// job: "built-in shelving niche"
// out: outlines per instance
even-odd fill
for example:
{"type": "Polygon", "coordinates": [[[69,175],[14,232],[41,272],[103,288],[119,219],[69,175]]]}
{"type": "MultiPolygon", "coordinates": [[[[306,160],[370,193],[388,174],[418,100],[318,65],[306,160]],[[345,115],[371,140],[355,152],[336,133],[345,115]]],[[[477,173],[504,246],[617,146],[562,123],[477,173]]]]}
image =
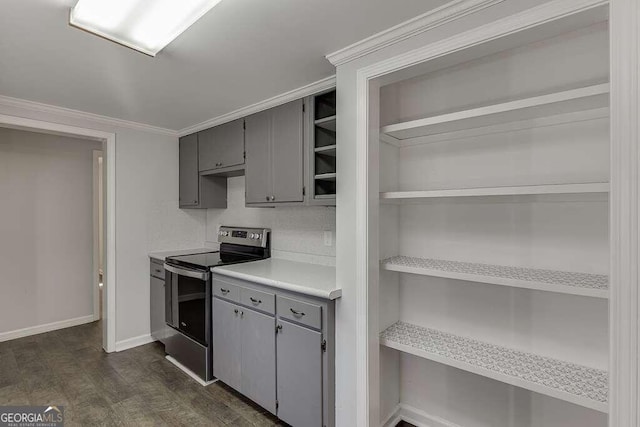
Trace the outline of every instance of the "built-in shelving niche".
{"type": "Polygon", "coordinates": [[[513,41],[455,54],[455,60],[443,58],[385,78],[379,97],[380,122],[378,231],[379,271],[380,378],[385,380],[380,390],[380,420],[387,420],[400,403],[447,422],[468,426],[559,425],[570,427],[603,427],[607,425],[609,255],[608,240],[609,138],[608,28],[605,8],[595,11],[567,20],[566,31],[560,31],[562,20],[557,21],[551,38],[545,31],[530,31],[526,37],[514,36],[513,41]],[[434,367],[434,363],[463,373],[453,375],[434,367]],[[477,376],[488,378],[479,389],[477,376]],[[520,390],[512,400],[514,386],[520,390]]]}
{"type": "Polygon", "coordinates": [[[313,168],[312,181],[313,191],[312,198],[318,201],[335,201],[336,187],[336,92],[337,91],[333,90],[328,92],[317,95],[313,98],[313,125],[312,164],[313,168]]]}

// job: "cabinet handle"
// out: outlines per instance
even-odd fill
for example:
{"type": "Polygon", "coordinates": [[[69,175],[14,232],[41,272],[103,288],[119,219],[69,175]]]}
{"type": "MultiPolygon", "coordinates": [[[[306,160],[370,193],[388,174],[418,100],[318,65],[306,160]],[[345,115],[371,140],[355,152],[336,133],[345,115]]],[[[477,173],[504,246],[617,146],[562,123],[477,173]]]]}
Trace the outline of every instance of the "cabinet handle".
{"type": "Polygon", "coordinates": [[[239,311],[238,309],[234,309],[234,313],[237,315],[239,311]]]}
{"type": "Polygon", "coordinates": [[[230,290],[229,289],[221,288],[220,289],[223,294],[226,294],[230,292],[230,290]]]}
{"type": "Polygon", "coordinates": [[[274,201],[275,200],[275,196],[272,195],[270,198],[271,201],[274,201]]]}
{"type": "Polygon", "coordinates": [[[268,196],[266,196],[266,200],[269,201],[270,199],[270,197],[268,196]]]}
{"type": "Polygon", "coordinates": [[[159,269],[155,269],[156,274],[157,273],[161,273],[163,271],[159,269]]]}
{"type": "Polygon", "coordinates": [[[244,315],[244,311],[240,311],[240,316],[243,317],[244,315]]]}
{"type": "Polygon", "coordinates": [[[281,326],[283,325],[279,324],[276,327],[276,334],[280,331],[281,331],[283,327],[281,326]]]}
{"type": "Polygon", "coordinates": [[[292,308],[290,308],[290,310],[294,315],[295,316],[301,317],[305,315],[305,313],[303,312],[297,311],[292,308]]]}
{"type": "Polygon", "coordinates": [[[251,302],[255,304],[260,304],[263,302],[260,300],[256,299],[252,297],[250,297],[251,302]]]}

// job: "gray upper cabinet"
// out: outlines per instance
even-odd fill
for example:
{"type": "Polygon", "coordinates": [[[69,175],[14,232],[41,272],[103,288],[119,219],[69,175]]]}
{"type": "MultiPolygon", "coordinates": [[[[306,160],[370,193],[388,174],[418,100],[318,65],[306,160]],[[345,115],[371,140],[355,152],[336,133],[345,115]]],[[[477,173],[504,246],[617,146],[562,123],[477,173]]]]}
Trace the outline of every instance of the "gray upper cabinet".
{"type": "Polygon", "coordinates": [[[197,134],[192,134],[179,139],[179,203],[180,207],[196,207],[199,203],[199,182],[198,159],[198,143],[197,134]]]}
{"type": "Polygon", "coordinates": [[[278,320],[277,349],[277,375],[278,417],[292,426],[323,427],[323,388],[322,333],[282,320],[278,320]]]}
{"type": "Polygon", "coordinates": [[[179,138],[179,208],[227,208],[227,184],[226,177],[220,176],[201,176],[199,169],[199,151],[198,134],[193,134],[179,138]]]}
{"type": "Polygon", "coordinates": [[[202,172],[235,166],[244,164],[244,119],[240,119],[227,123],[202,131],[198,133],[199,155],[199,171],[202,172]]]}
{"type": "Polygon", "coordinates": [[[304,102],[300,99],[251,116],[245,120],[246,176],[246,204],[265,204],[272,205],[280,203],[295,203],[304,201],[304,174],[303,170],[304,158],[303,112],[304,102]]]}
{"type": "Polygon", "coordinates": [[[246,129],[245,134],[245,146],[247,154],[245,169],[246,191],[246,204],[254,204],[268,202],[270,198],[271,189],[271,185],[269,177],[271,168],[271,151],[270,146],[271,120],[271,113],[268,111],[263,111],[247,118],[245,122],[246,129]]]}

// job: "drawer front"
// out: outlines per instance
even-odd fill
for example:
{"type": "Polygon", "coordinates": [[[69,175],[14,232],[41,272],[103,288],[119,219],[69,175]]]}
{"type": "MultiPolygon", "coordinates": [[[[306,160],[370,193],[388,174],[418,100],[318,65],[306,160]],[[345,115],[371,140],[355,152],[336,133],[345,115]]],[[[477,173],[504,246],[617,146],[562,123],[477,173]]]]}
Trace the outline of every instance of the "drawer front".
{"type": "Polygon", "coordinates": [[[282,296],[277,296],[277,312],[278,316],[284,319],[288,319],[298,323],[306,325],[313,328],[320,329],[322,328],[322,307],[317,305],[282,296]]]}
{"type": "Polygon", "coordinates": [[[150,275],[156,278],[163,280],[165,280],[165,272],[164,265],[156,262],[151,261],[153,262],[150,262],[150,275]]]}
{"type": "Polygon", "coordinates": [[[242,288],[240,291],[240,301],[242,304],[267,313],[275,314],[275,295],[270,293],[246,288],[242,288]]]}
{"type": "Polygon", "coordinates": [[[217,280],[213,280],[213,295],[225,299],[236,302],[240,302],[240,287],[223,281],[217,280]]]}

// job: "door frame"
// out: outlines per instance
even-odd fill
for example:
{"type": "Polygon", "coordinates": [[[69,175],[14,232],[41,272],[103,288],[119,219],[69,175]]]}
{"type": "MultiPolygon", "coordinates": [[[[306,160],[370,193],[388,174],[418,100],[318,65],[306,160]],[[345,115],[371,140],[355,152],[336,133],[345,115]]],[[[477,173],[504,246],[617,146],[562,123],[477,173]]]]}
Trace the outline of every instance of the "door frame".
{"type": "Polygon", "coordinates": [[[106,163],[105,174],[106,192],[105,203],[106,207],[104,236],[106,249],[104,263],[105,267],[103,283],[103,291],[105,296],[103,300],[103,347],[106,352],[116,352],[116,260],[115,256],[116,244],[115,198],[116,170],[116,134],[97,130],[14,116],[0,114],[0,127],[57,135],[76,137],[103,142],[103,158],[106,163]]]}
{"type": "Polygon", "coordinates": [[[609,5],[610,11],[611,116],[610,268],[609,331],[610,336],[609,397],[609,427],[640,426],[639,402],[640,376],[639,356],[640,352],[640,294],[638,290],[640,250],[640,119],[640,4],[635,0],[598,0],[554,0],[456,35],[364,67],[357,70],[356,85],[357,108],[356,115],[356,224],[356,356],[356,410],[358,427],[379,425],[378,250],[377,234],[378,172],[376,164],[378,133],[377,103],[379,78],[415,65],[590,9],[609,5]]]}
{"type": "Polygon", "coordinates": [[[100,188],[100,183],[104,184],[104,180],[100,178],[100,170],[102,169],[103,155],[103,150],[93,150],[93,232],[93,281],[92,285],[93,305],[93,317],[94,321],[100,320],[100,297],[99,280],[100,256],[103,248],[100,248],[101,241],[100,236],[100,215],[104,213],[99,211],[101,203],[104,209],[104,197],[103,188],[100,188]]]}

